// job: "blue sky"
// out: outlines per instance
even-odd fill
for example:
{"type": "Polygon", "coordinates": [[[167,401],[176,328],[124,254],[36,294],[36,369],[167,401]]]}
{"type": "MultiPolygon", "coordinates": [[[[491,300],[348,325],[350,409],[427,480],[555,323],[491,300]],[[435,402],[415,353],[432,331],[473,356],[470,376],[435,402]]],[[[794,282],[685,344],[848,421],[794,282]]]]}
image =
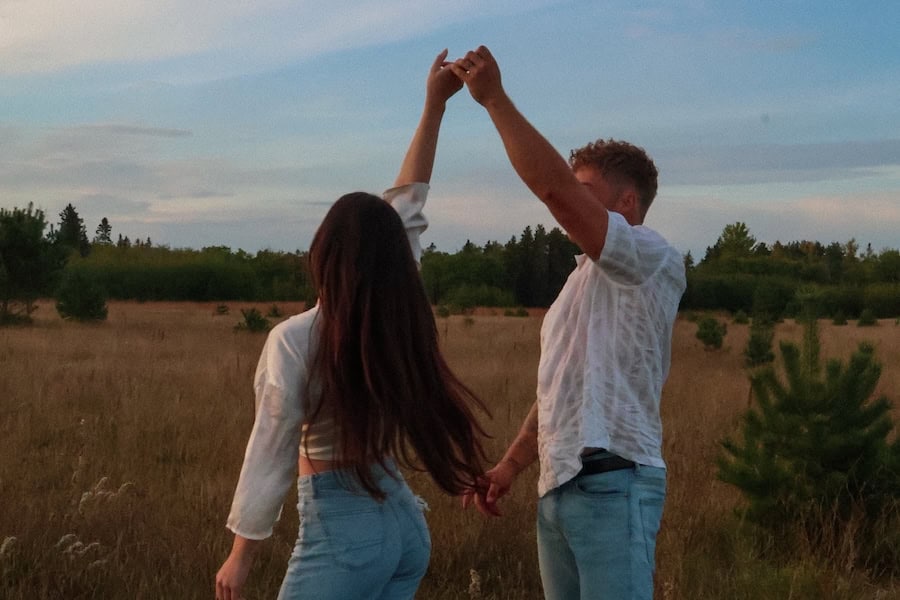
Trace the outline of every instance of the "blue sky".
{"type": "MultiPolygon", "coordinates": [[[[435,2],[397,0],[349,2],[204,0],[149,2],[126,0],[0,0],[0,207],[35,205],[54,223],[65,204],[74,203],[92,236],[102,216],[110,220],[114,232],[180,248],[221,245],[253,251],[305,249],[331,201],[351,190],[379,192],[391,183],[419,116],[426,72],[435,55],[446,46],[452,58],[485,43],[500,63],[506,90],[526,116],[562,154],[598,137],[627,139],[647,149],[661,171],[659,195],[646,220],[676,247],[699,258],[727,224],[743,220],[759,241],[819,240],[871,244],[876,251],[900,244],[900,2],[634,2],[523,0],[435,2]]],[[[528,225],[555,225],[548,212],[515,177],[486,113],[463,91],[451,99],[444,121],[428,209],[431,226],[423,240],[451,253],[465,242],[506,241],[528,225]]]]}

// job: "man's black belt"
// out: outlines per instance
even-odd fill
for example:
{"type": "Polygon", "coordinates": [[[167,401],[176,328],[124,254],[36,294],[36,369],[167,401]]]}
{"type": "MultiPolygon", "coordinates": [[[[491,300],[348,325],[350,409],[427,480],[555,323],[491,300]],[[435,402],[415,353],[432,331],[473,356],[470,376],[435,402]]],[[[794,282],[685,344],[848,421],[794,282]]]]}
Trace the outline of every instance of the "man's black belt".
{"type": "Polygon", "coordinates": [[[583,464],[582,468],[576,476],[577,477],[608,472],[618,470],[635,468],[635,463],[631,461],[616,455],[611,455],[606,457],[590,460],[586,460],[583,464]]]}

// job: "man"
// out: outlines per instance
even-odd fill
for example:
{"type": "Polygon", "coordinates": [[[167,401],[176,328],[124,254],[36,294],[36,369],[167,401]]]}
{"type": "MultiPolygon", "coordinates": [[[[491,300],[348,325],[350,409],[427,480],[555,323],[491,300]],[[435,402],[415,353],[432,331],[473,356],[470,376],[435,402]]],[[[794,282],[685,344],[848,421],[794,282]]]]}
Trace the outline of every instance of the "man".
{"type": "Polygon", "coordinates": [[[655,544],[665,495],[665,464],[661,455],[660,395],[669,370],[672,328],[685,284],[682,256],[657,233],[642,224],[657,190],[657,169],[643,150],[625,142],[599,140],[571,153],[570,166],[518,111],[502,87],[499,66],[483,45],[450,65],[475,99],[486,109],[500,135],[513,168],[533,193],[547,205],[555,219],[584,253],[543,321],[536,402],[502,460],[486,474],[490,484],[487,493],[464,496],[464,506],[473,501],[484,514],[500,515],[496,501],[506,493],[519,473],[538,458],[540,466],[537,534],[541,575],[546,597],[551,600],[652,598],[655,544]]]}

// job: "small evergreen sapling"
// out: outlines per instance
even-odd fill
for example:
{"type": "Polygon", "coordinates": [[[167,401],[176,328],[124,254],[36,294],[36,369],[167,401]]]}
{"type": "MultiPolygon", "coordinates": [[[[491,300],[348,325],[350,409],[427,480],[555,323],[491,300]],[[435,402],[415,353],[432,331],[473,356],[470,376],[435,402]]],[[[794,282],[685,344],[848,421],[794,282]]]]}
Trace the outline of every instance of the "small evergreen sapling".
{"type": "Polygon", "coordinates": [[[873,530],[895,504],[900,485],[900,441],[888,442],[894,426],[890,415],[891,405],[885,395],[872,399],[881,371],[871,344],[862,343],[846,364],[837,359],[829,360],[822,369],[816,320],[806,319],[802,348],[785,341],[780,345],[784,374],[781,378],[771,366],[751,373],[751,386],[756,405],[744,414],[740,439],[725,438],[718,461],[720,479],[741,489],[747,501],[744,513],[749,520],[774,533],[777,539],[791,540],[791,533],[803,535],[811,548],[819,547],[823,541],[851,531],[858,561],[872,561],[879,536],[873,530]],[[863,525],[854,529],[849,524],[862,516],[863,525]]]}
{"type": "Polygon", "coordinates": [[[81,322],[106,320],[107,316],[106,293],[95,278],[80,269],[67,269],[64,273],[57,292],[57,301],[56,308],[62,318],[76,320],[81,322]]]}
{"type": "Polygon", "coordinates": [[[258,309],[254,308],[240,310],[244,320],[235,325],[234,330],[239,331],[244,330],[252,332],[268,332],[271,328],[271,323],[258,309]]]}
{"type": "Polygon", "coordinates": [[[869,308],[866,308],[861,311],[857,324],[861,327],[866,326],[874,326],[878,324],[878,322],[873,311],[869,308]]]}
{"type": "Polygon", "coordinates": [[[770,363],[774,360],[773,346],[774,332],[774,324],[769,321],[755,318],[750,327],[750,333],[747,345],[744,352],[745,361],[745,365],[752,368],[764,365],[770,363]]]}
{"type": "Polygon", "coordinates": [[[719,349],[722,347],[723,342],[727,329],[727,325],[710,316],[705,316],[698,321],[698,329],[696,333],[696,338],[702,342],[706,350],[719,349]]]}

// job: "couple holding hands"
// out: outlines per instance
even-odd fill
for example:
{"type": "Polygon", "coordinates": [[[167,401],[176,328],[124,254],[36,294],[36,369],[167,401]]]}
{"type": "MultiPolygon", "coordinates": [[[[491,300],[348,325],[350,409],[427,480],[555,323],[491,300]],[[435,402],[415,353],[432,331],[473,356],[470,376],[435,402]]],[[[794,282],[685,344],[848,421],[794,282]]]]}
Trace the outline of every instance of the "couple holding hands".
{"type": "Polygon", "coordinates": [[[642,222],[657,192],[657,168],[642,149],[626,142],[600,139],[572,152],[567,162],[521,114],[503,90],[498,63],[484,46],[451,63],[443,50],[429,70],[422,116],[393,186],[380,197],[358,191],[337,199],[314,236],[308,262],[318,301],[314,307],[279,324],[269,334],[254,377],[256,415],[226,527],[235,534],[233,549],[216,576],[216,600],[238,600],[260,541],[270,536],[290,486],[297,481],[300,528],[278,599],[412,599],[428,565],[432,543],[420,504],[403,479],[399,467],[425,469],[439,487],[487,515],[499,516],[498,502],[525,468],[539,460],[537,536],[541,577],[547,599],[652,599],[655,544],[667,486],[658,403],[670,363],[672,328],[686,280],[681,254],[642,222]],[[536,400],[514,441],[497,464],[485,472],[484,432],[474,415],[486,407],[450,370],[440,352],[433,314],[419,275],[420,235],[428,225],[423,213],[446,101],[464,86],[492,119],[515,171],[584,253],[543,320],[536,400]]]}

